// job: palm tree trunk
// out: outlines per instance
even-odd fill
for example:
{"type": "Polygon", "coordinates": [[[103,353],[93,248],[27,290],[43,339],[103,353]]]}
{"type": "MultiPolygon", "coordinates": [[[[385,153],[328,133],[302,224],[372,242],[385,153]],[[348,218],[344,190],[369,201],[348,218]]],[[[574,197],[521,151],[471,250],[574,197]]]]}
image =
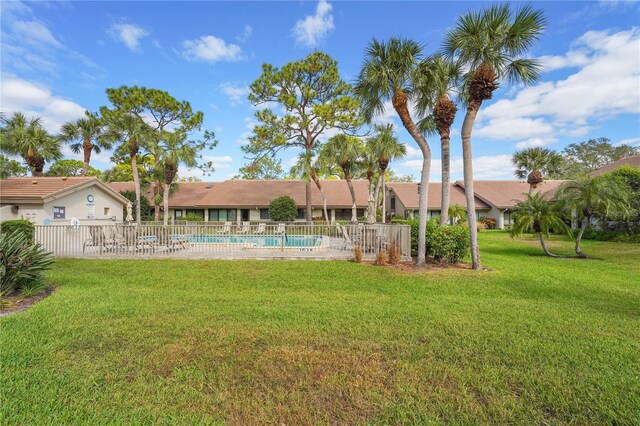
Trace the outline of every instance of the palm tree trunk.
{"type": "Polygon", "coordinates": [[[554,257],[561,257],[550,252],[547,245],[545,238],[544,240],[544,235],[541,231],[539,234],[540,241],[544,252],[547,256],[554,257]]]}
{"type": "Polygon", "coordinates": [[[533,185],[530,185],[528,192],[529,195],[532,195],[533,193],[533,185]]]}
{"type": "Polygon", "coordinates": [[[89,140],[85,138],[83,142],[83,151],[84,159],[83,168],[81,174],[81,176],[86,176],[90,162],[92,151],[93,146],[89,140]]]}
{"type": "Polygon", "coordinates": [[[385,174],[386,170],[381,170],[381,174],[382,204],[382,224],[386,223],[386,189],[385,174]]]}
{"type": "Polygon", "coordinates": [[[471,133],[475,119],[481,103],[480,101],[471,101],[470,105],[467,110],[461,131],[462,135],[463,161],[464,186],[467,205],[467,214],[470,238],[470,242],[472,261],[472,268],[476,270],[481,269],[481,265],[477,234],[473,173],[471,138],[471,133]]]}
{"type": "Polygon", "coordinates": [[[316,186],[319,190],[320,191],[323,203],[323,212],[327,225],[330,225],[330,219],[328,215],[327,206],[327,200],[326,193],[323,188],[320,181],[314,171],[312,178],[316,186]]]}
{"type": "Polygon", "coordinates": [[[423,156],[423,162],[421,174],[419,204],[419,219],[418,224],[419,228],[418,243],[418,255],[416,261],[416,266],[421,266],[426,265],[426,233],[427,213],[429,176],[431,164],[431,151],[426,140],[411,118],[408,110],[406,94],[399,88],[395,88],[392,99],[392,103],[404,126],[421,149],[423,156]]]}
{"type": "Polygon", "coordinates": [[[587,256],[582,252],[581,247],[581,241],[585,230],[587,225],[590,221],[589,218],[584,218],[581,222],[579,230],[576,237],[575,244],[575,251],[578,256],[581,257],[585,258],[587,256]]]}
{"type": "Polygon", "coordinates": [[[141,208],[140,204],[141,196],[141,192],[139,174],[137,166],[137,158],[136,153],[131,153],[131,164],[134,183],[135,195],[136,200],[135,207],[135,211],[136,215],[135,220],[137,224],[141,224],[141,208]]]}
{"type": "MultiPolygon", "coordinates": [[[[159,223],[160,219],[160,204],[157,199],[157,197],[154,197],[154,221],[159,223]]],[[[159,188],[157,182],[155,183],[156,187],[154,189],[155,193],[158,194],[159,188]]]]}
{"type": "Polygon", "coordinates": [[[171,183],[169,183],[165,182],[163,186],[164,193],[163,194],[163,205],[164,213],[163,222],[164,226],[168,226],[169,210],[169,195],[170,187],[171,183]]]}
{"type": "Polygon", "coordinates": [[[306,205],[306,210],[305,215],[307,223],[312,223],[312,213],[311,192],[311,182],[307,181],[305,183],[306,205]]]}
{"type": "Polygon", "coordinates": [[[373,184],[373,180],[369,178],[369,187],[368,206],[367,223],[372,224],[376,222],[376,197],[373,192],[378,190],[377,184],[375,185],[373,184]]]}
{"type": "Polygon", "coordinates": [[[349,174],[345,173],[345,178],[348,184],[352,200],[352,211],[351,222],[357,222],[357,213],[356,200],[356,196],[354,188],[350,177],[349,174]]]}
{"type": "Polygon", "coordinates": [[[374,200],[373,215],[373,223],[377,223],[377,211],[379,204],[379,199],[382,182],[381,179],[383,178],[379,174],[378,179],[375,188],[374,200]]]}
{"type": "Polygon", "coordinates": [[[449,221],[448,211],[450,199],[450,137],[449,133],[441,133],[441,165],[442,177],[441,200],[441,204],[440,225],[448,225],[449,221]]]}

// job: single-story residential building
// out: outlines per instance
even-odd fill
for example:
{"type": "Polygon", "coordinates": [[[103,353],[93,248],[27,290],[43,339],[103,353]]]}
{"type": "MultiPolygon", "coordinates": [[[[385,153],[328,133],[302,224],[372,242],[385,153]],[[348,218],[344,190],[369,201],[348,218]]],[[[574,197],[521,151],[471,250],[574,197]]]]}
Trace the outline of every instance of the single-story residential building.
{"type": "Polygon", "coordinates": [[[123,210],[129,202],[126,198],[94,177],[13,177],[0,180],[0,221],[19,219],[27,219],[38,225],[79,223],[77,224],[92,224],[123,222],[123,210]]]}
{"type": "Polygon", "coordinates": [[[591,173],[592,176],[598,176],[607,173],[624,166],[628,166],[634,168],[640,168],[640,155],[636,155],[634,156],[626,157],[613,162],[604,166],[599,169],[592,172],[591,173]]]}
{"type": "MultiPolygon", "coordinates": [[[[221,182],[179,182],[177,191],[169,198],[169,213],[171,218],[177,220],[192,212],[209,221],[237,221],[270,221],[268,210],[271,201],[286,194],[295,200],[298,210],[297,221],[305,221],[306,201],[305,182],[293,180],[228,180],[221,182]]],[[[327,207],[330,220],[349,220],[351,216],[352,198],[345,180],[328,180],[320,182],[327,195],[327,207]]],[[[354,180],[353,184],[356,197],[357,217],[365,217],[368,201],[368,180],[354,180]]],[[[311,184],[312,218],[322,218],[322,196],[316,185],[311,184]]],[[[108,184],[114,191],[134,191],[134,182],[115,182],[108,184]]],[[[147,188],[143,195],[152,200],[153,188],[147,188]]]]}

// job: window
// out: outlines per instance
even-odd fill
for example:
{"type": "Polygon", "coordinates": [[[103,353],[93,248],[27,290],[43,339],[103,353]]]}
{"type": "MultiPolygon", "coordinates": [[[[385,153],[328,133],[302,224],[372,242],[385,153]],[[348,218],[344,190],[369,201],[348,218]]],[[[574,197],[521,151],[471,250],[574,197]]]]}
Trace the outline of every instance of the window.
{"type": "Polygon", "coordinates": [[[56,219],[65,219],[65,212],[66,208],[63,206],[54,206],[53,209],[53,218],[56,219]]]}
{"type": "Polygon", "coordinates": [[[270,220],[269,209],[267,208],[261,208],[260,211],[260,219],[266,220],[270,220]]]}
{"type": "Polygon", "coordinates": [[[209,209],[209,216],[208,221],[217,221],[221,222],[232,221],[236,220],[237,209],[209,209]]]}
{"type": "Polygon", "coordinates": [[[197,215],[203,218],[203,220],[205,216],[204,213],[204,209],[187,209],[186,211],[186,215],[193,214],[197,215]]]}
{"type": "Polygon", "coordinates": [[[440,217],[441,213],[441,211],[439,210],[432,210],[430,211],[429,212],[429,217],[433,218],[436,217],[440,217]]]}
{"type": "Polygon", "coordinates": [[[104,210],[104,216],[109,217],[110,217],[110,209],[109,207],[105,207],[104,210]]]}
{"type": "Polygon", "coordinates": [[[183,211],[181,210],[174,210],[174,219],[176,220],[182,217],[183,215],[183,211]]]}
{"type": "Polygon", "coordinates": [[[306,208],[300,208],[302,209],[298,209],[296,219],[305,219],[306,215],[306,208]]]}
{"type": "Polygon", "coordinates": [[[396,206],[396,201],[395,197],[391,197],[390,200],[390,206],[391,210],[395,210],[396,206]]]}
{"type": "MultiPolygon", "coordinates": [[[[335,209],[335,219],[337,220],[341,220],[350,221],[352,217],[352,212],[350,208],[348,209],[335,209]]],[[[357,209],[356,212],[356,216],[359,218],[364,216],[365,209],[357,209]]]]}

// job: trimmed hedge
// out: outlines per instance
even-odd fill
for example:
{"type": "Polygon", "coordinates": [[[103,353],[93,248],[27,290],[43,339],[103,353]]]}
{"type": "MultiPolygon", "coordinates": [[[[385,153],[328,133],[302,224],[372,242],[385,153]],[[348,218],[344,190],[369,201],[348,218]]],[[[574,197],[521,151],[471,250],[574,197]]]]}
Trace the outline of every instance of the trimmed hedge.
{"type": "Polygon", "coordinates": [[[35,233],[35,227],[33,223],[28,220],[22,219],[18,220],[11,220],[5,221],[0,224],[0,233],[5,234],[11,234],[15,232],[18,232],[26,236],[28,241],[33,241],[35,233]]]}
{"type": "Polygon", "coordinates": [[[269,208],[269,213],[270,217],[273,221],[284,222],[289,222],[294,220],[297,216],[298,211],[297,206],[294,200],[290,197],[285,195],[277,198],[271,201],[269,208]]]}
{"type": "MultiPolygon", "coordinates": [[[[431,218],[426,225],[426,244],[427,254],[433,257],[436,261],[443,262],[456,263],[463,259],[469,252],[470,248],[468,229],[466,224],[460,224],[440,226],[438,218],[431,218]]],[[[411,226],[411,242],[412,252],[416,253],[418,249],[418,236],[419,230],[418,223],[418,219],[406,219],[393,218],[391,223],[408,224],[411,226]]]]}

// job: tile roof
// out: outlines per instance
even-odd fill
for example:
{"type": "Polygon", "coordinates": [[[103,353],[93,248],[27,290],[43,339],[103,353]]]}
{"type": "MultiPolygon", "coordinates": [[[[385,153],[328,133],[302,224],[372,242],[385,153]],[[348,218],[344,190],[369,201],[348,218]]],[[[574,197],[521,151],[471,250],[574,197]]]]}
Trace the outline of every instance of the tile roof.
{"type": "Polygon", "coordinates": [[[637,156],[632,156],[620,159],[602,167],[600,169],[596,170],[591,173],[592,176],[598,176],[612,171],[620,167],[627,165],[634,168],[640,168],[640,155],[635,155],[637,156]]]}
{"type": "MultiPolygon", "coordinates": [[[[169,207],[268,207],[273,199],[283,195],[290,195],[299,207],[305,207],[305,182],[292,180],[228,180],[221,182],[190,182],[180,183],[176,192],[170,197],[169,207]]],[[[350,208],[352,203],[347,183],[343,180],[328,180],[321,183],[327,195],[327,205],[331,208],[350,208]]],[[[356,204],[360,207],[366,207],[368,198],[368,182],[364,180],[354,180],[353,184],[356,195],[356,204]]],[[[134,190],[133,182],[115,182],[107,184],[116,191],[134,190]]],[[[322,197],[316,186],[312,182],[312,204],[317,207],[322,206],[322,197]]],[[[152,189],[148,189],[144,192],[147,197],[152,193],[152,189]]]]}
{"type": "MultiPolygon", "coordinates": [[[[407,209],[418,209],[419,201],[418,183],[390,182],[386,186],[394,191],[396,196],[407,209]]],[[[441,194],[442,186],[441,182],[433,182],[429,184],[428,199],[427,201],[428,209],[440,209],[441,205],[441,194]]],[[[464,190],[460,187],[452,185],[450,193],[450,205],[457,204],[462,206],[466,206],[466,200],[464,190]]],[[[491,209],[489,205],[476,197],[476,209],[491,209]]]]}
{"type": "Polygon", "coordinates": [[[127,203],[126,199],[101,182],[95,177],[13,177],[0,180],[0,199],[4,202],[11,202],[44,203],[47,199],[66,192],[80,187],[97,185],[110,195],[122,202],[127,203]]]}
{"type": "MultiPolygon", "coordinates": [[[[525,198],[525,194],[529,192],[529,185],[526,181],[503,180],[476,180],[474,183],[474,190],[476,197],[500,209],[505,209],[514,207],[517,203],[525,198]]],[[[550,193],[554,192],[564,181],[560,180],[546,180],[534,190],[535,192],[550,193]]],[[[464,190],[464,185],[463,181],[456,181],[455,184],[464,190]]]]}

